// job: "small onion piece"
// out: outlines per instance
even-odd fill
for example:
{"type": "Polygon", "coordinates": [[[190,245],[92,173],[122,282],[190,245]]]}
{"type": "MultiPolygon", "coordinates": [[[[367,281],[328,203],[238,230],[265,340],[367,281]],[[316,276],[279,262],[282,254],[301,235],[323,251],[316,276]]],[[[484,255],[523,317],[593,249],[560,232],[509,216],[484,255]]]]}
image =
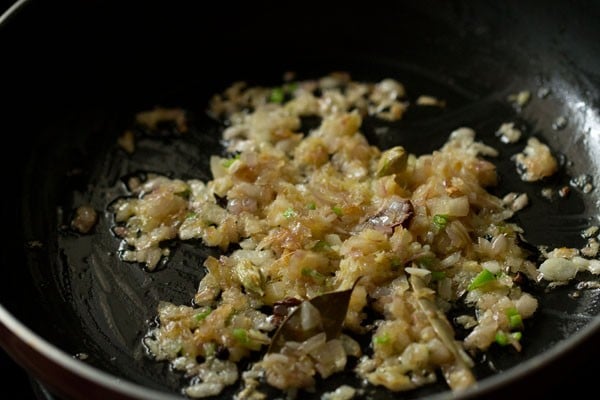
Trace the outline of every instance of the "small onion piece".
{"type": "Polygon", "coordinates": [[[540,265],[539,270],[541,273],[543,278],[549,281],[567,281],[575,277],[578,271],[577,265],[573,262],[569,260],[562,258],[557,257],[555,258],[550,258],[546,260],[540,265]]]}

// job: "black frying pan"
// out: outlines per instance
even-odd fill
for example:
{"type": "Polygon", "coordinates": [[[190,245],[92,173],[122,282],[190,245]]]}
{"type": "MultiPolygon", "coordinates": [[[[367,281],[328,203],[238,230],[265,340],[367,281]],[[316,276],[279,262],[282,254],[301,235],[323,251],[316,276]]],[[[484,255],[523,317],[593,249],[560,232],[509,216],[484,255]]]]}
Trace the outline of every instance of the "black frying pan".
{"type": "MultiPolygon", "coordinates": [[[[401,144],[415,153],[429,152],[443,144],[449,132],[459,126],[472,126],[483,140],[499,148],[500,193],[526,190],[533,204],[517,216],[531,244],[582,246],[581,230],[598,222],[599,190],[586,194],[574,187],[568,197],[550,202],[540,196],[541,187],[564,187],[574,175],[588,174],[596,186],[600,177],[600,62],[598,5],[591,2],[564,3],[436,1],[391,3],[294,5],[218,4],[199,10],[178,2],[45,2],[30,1],[0,28],[4,87],[1,129],[12,141],[7,153],[18,156],[2,158],[5,183],[1,216],[9,234],[3,244],[0,286],[0,343],[13,358],[55,392],[67,398],[174,398],[183,378],[145,356],[140,340],[152,319],[159,299],[188,304],[202,275],[201,261],[213,251],[195,243],[177,244],[167,266],[150,274],[135,265],[120,262],[115,254],[118,241],[110,233],[111,216],[107,209],[111,200],[125,193],[120,178],[138,171],[154,171],[184,178],[209,179],[207,155],[220,152],[218,125],[203,113],[210,95],[237,79],[263,84],[276,83],[285,70],[296,70],[301,78],[317,77],[333,70],[347,70],[357,79],[396,78],[405,84],[409,95],[432,94],[448,101],[446,110],[412,111],[381,136],[371,120],[363,128],[371,143],[383,147],[401,144]],[[560,173],[547,182],[526,185],[517,178],[510,156],[523,147],[500,145],[493,131],[506,120],[516,120],[527,132],[548,142],[563,161],[560,173]],[[136,153],[129,157],[115,146],[117,136],[131,125],[133,113],[156,105],[181,106],[189,111],[191,132],[183,137],[141,135],[136,153]],[[103,213],[92,235],[80,236],[66,227],[75,207],[88,202],[103,213]],[[525,89],[532,91],[533,101],[520,113],[505,100],[509,94],[525,89]],[[568,126],[558,131],[551,127],[558,116],[567,116],[568,126]],[[540,88],[551,89],[546,99],[535,97],[540,88]],[[83,352],[88,356],[83,362],[72,357],[83,352]]],[[[492,350],[476,367],[480,387],[461,397],[503,396],[547,380],[539,371],[555,378],[564,364],[576,361],[597,340],[600,329],[600,293],[598,289],[577,291],[575,282],[548,293],[535,289],[541,301],[537,316],[527,323],[522,353],[492,350]]],[[[376,398],[452,397],[442,383],[400,395],[375,389],[367,391],[376,398]]],[[[313,398],[343,382],[358,384],[351,374],[342,374],[321,386],[313,398]]],[[[229,389],[221,397],[228,398],[235,392],[229,389]]],[[[598,279],[582,273],[581,280],[598,279]]]]}

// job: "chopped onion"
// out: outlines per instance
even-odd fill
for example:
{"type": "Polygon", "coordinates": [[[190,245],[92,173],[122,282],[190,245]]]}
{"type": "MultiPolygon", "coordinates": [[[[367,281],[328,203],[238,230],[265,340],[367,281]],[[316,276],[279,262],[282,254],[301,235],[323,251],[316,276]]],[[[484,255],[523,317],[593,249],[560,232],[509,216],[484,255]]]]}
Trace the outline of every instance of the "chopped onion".
{"type": "Polygon", "coordinates": [[[317,308],[313,306],[310,302],[306,301],[300,305],[301,325],[301,329],[306,332],[316,328],[321,324],[321,317],[319,312],[317,308]]]}
{"type": "Polygon", "coordinates": [[[431,271],[427,270],[428,269],[421,268],[407,267],[406,269],[405,267],[405,272],[409,273],[409,274],[418,276],[422,278],[431,274],[431,271]]]}
{"type": "Polygon", "coordinates": [[[546,260],[540,265],[539,270],[541,273],[543,278],[550,281],[567,281],[575,277],[577,273],[578,269],[576,264],[569,260],[562,258],[550,258],[546,260]]]}

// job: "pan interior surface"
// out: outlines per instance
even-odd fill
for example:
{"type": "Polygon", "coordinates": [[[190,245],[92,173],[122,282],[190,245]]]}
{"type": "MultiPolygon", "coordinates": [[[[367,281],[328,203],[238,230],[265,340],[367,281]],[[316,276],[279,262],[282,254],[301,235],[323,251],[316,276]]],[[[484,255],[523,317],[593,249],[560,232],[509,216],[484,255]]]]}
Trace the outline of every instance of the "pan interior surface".
{"type": "MultiPolygon", "coordinates": [[[[216,39],[208,34],[218,27],[206,16],[175,6],[166,19],[159,9],[120,8],[116,16],[112,6],[71,4],[82,16],[78,22],[57,14],[52,23],[64,27],[43,38],[26,39],[39,56],[48,55],[52,62],[38,74],[7,90],[14,95],[14,120],[10,127],[24,153],[23,169],[11,178],[20,195],[8,200],[3,212],[14,234],[7,244],[13,251],[3,254],[3,266],[13,265],[2,282],[1,303],[27,326],[68,354],[85,358],[84,362],[116,376],[164,393],[177,393],[186,380],[163,363],[156,363],[147,356],[140,340],[155,319],[158,300],[188,305],[203,274],[202,260],[219,253],[196,242],[176,243],[166,265],[149,274],[137,265],[121,262],[116,253],[119,241],[112,235],[111,201],[126,194],[123,178],[136,172],[158,172],[176,178],[210,180],[209,155],[223,153],[218,125],[204,113],[210,96],[236,80],[275,85],[284,71],[295,70],[300,78],[314,78],[338,69],[350,72],[354,79],[375,81],[391,76],[404,84],[411,100],[424,93],[446,100],[447,108],[411,111],[398,123],[383,124],[367,120],[362,129],[372,144],[385,149],[399,144],[418,155],[440,148],[452,130],[464,125],[475,129],[478,138],[501,151],[496,163],[500,178],[498,193],[527,192],[532,205],[518,214],[516,222],[524,228],[526,240],[535,245],[583,247],[582,230],[598,224],[599,190],[584,193],[570,183],[573,177],[590,176],[595,186],[600,176],[599,78],[588,71],[600,62],[599,48],[563,48],[585,33],[568,18],[561,23],[572,29],[554,30],[561,9],[548,8],[536,29],[550,38],[542,48],[536,40],[521,40],[531,33],[524,17],[510,8],[490,2],[476,6],[459,2],[414,4],[410,2],[384,15],[375,10],[366,10],[365,23],[378,40],[344,30],[342,21],[354,10],[339,11],[333,20],[303,10],[286,17],[298,32],[283,24],[272,38],[272,13],[259,15],[252,23],[245,19],[243,6],[232,15],[240,36],[216,39]],[[501,124],[513,120],[525,128],[526,135],[541,137],[562,160],[560,172],[548,182],[531,184],[520,181],[510,156],[522,149],[523,141],[515,145],[502,144],[494,133],[501,124]],[[132,156],[116,146],[117,137],[131,126],[134,113],[157,105],[182,107],[189,113],[190,133],[179,137],[142,135],[132,156]],[[100,220],[90,235],[77,235],[68,226],[76,206],[89,203],[99,212],[100,220]],[[506,100],[509,94],[529,89],[534,98],[520,111],[506,100]],[[559,188],[567,186],[573,189],[568,197],[549,201],[540,194],[544,187],[559,188]],[[90,36],[90,47],[73,53],[72,31],[76,30],[90,36]],[[558,117],[567,116],[568,124],[562,129],[552,128],[558,117]],[[498,15],[513,28],[507,31],[491,18],[498,15]],[[110,31],[100,23],[108,18],[115,22],[110,31]],[[325,36],[329,42],[314,47],[315,39],[325,36]],[[190,55],[202,48],[201,62],[190,55]],[[580,63],[584,50],[592,56],[580,63]],[[41,93],[33,99],[26,93],[41,93]]],[[[496,371],[507,371],[539,359],[589,326],[599,327],[600,290],[578,290],[574,282],[548,292],[536,291],[541,307],[527,326],[521,354],[496,348],[478,361],[475,371],[479,379],[503,379],[496,371]]],[[[321,383],[313,399],[343,383],[361,384],[350,372],[321,383]]],[[[441,379],[438,384],[402,394],[407,400],[447,391],[441,379]]],[[[380,399],[396,398],[397,394],[371,387],[366,393],[380,399]]],[[[50,24],[24,12],[23,17],[42,27],[50,24]]],[[[19,77],[17,60],[7,67],[19,77]]],[[[583,273],[578,280],[598,279],[583,273]]],[[[222,393],[228,399],[237,388],[222,393]]],[[[24,60],[34,62],[38,58],[28,55],[24,60]]]]}

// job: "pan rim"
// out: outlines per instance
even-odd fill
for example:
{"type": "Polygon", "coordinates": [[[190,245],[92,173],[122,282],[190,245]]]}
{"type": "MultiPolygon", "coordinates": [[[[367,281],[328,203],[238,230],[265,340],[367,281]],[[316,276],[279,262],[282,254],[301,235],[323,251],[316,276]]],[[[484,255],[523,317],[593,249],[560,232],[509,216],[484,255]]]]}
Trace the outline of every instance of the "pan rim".
{"type": "Polygon", "coordinates": [[[25,4],[29,2],[31,0],[17,0],[12,4],[11,4],[7,9],[2,12],[0,12],[0,27],[3,27],[7,22],[9,20],[15,16],[17,12],[24,8],[25,4]]]}
{"type": "MultiPolygon", "coordinates": [[[[117,395],[133,399],[155,399],[168,400],[181,398],[167,393],[163,393],[115,376],[74,358],[33,331],[19,320],[0,303],[0,333],[9,333],[0,336],[0,343],[6,352],[21,365],[29,363],[23,357],[19,357],[23,350],[31,349],[46,360],[74,377],[82,379],[86,382],[91,382],[117,395]],[[7,336],[13,334],[12,349],[9,344],[10,340],[7,336]],[[20,345],[19,349],[15,348],[20,345]]],[[[63,388],[59,382],[48,382],[44,376],[33,376],[43,382],[55,388],[63,388]]],[[[27,373],[32,373],[32,369],[24,367],[27,373]]]]}
{"type": "MultiPolygon", "coordinates": [[[[92,383],[102,389],[106,390],[108,394],[128,399],[146,399],[169,400],[180,399],[184,396],[178,396],[145,387],[141,385],[108,373],[74,358],[33,331],[20,321],[0,303],[0,333],[6,333],[0,337],[0,344],[10,356],[22,365],[29,362],[18,356],[25,349],[33,350],[38,355],[70,375],[71,378],[80,379],[87,384],[92,383]],[[13,346],[20,346],[22,349],[9,348],[9,340],[13,346]],[[8,339],[6,334],[13,335],[12,341],[8,339]]],[[[573,335],[559,342],[546,351],[508,369],[478,381],[477,385],[462,392],[453,393],[449,390],[427,397],[432,400],[461,399],[472,399],[489,394],[506,386],[509,382],[521,379],[549,365],[554,361],[574,350],[577,346],[600,331],[600,315],[596,315],[582,328],[573,335]]],[[[52,381],[46,376],[39,376],[34,377],[54,388],[65,389],[60,384],[59,379],[52,381]]],[[[27,373],[32,373],[31,369],[26,369],[27,373]]]]}

